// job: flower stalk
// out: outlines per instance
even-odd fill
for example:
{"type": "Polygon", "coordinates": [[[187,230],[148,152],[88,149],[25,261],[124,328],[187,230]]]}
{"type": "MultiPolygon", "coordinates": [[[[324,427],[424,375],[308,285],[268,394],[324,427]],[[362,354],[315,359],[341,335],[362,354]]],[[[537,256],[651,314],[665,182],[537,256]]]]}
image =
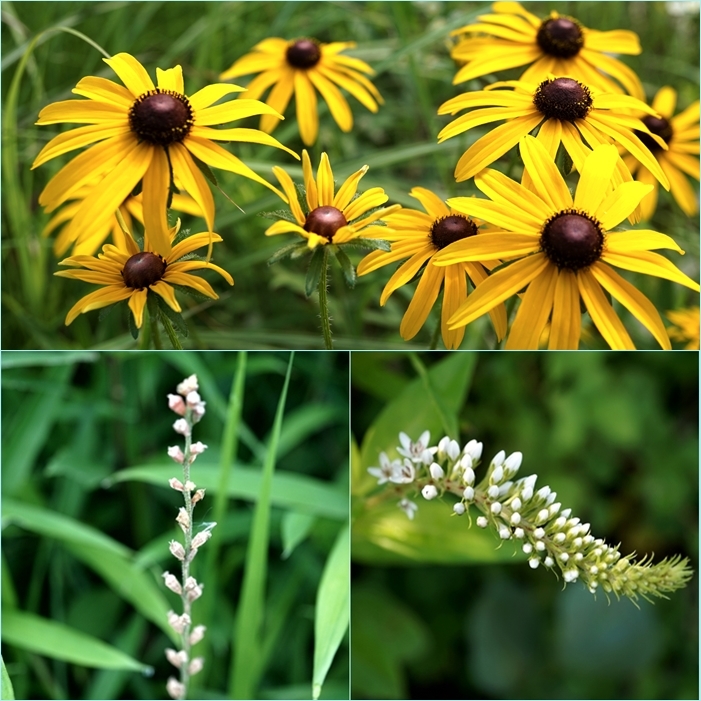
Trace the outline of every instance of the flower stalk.
{"type": "Polygon", "coordinates": [[[202,595],[203,585],[190,575],[190,565],[200,548],[211,536],[211,531],[216,524],[207,524],[204,529],[195,534],[193,530],[193,514],[195,505],[204,498],[205,489],[197,489],[191,478],[191,467],[197,456],[208,448],[201,442],[192,442],[193,427],[205,414],[205,405],[198,392],[198,383],[196,375],[191,375],[177,386],[178,395],[168,394],[169,408],[181,417],[174,422],[173,429],[184,438],[184,449],[174,445],[168,448],[168,456],[183,467],[183,481],[173,477],[169,481],[171,488],[182,493],[185,506],[180,507],[176,521],[183,531],[184,543],[174,540],[170,541],[170,553],[181,562],[181,579],[168,572],[163,573],[166,587],[180,596],[182,604],[182,615],[177,615],[173,610],[168,613],[169,624],[180,636],[180,650],[166,649],[166,657],[179,671],[179,680],[171,676],[166,686],[169,695],[175,699],[187,699],[190,678],[203,668],[204,658],[191,656],[191,647],[204,638],[205,626],[192,627],[192,603],[202,595]]]}
{"type": "Polygon", "coordinates": [[[328,299],[328,284],[327,280],[328,272],[328,247],[323,247],[323,258],[321,266],[321,272],[319,277],[318,292],[321,324],[323,337],[326,350],[332,350],[333,346],[331,332],[331,328],[328,299]]]}
{"type": "Polygon", "coordinates": [[[651,555],[635,561],[634,554],[622,556],[618,545],[612,546],[591,534],[589,524],[572,515],[571,508],[564,509],[549,485],[536,489],[537,474],[515,479],[523,458],[519,451],[507,456],[502,450],[492,459],[482,481],[476,482],[475,472],[482,455],[482,443],[472,440],[463,447],[447,436],[431,447],[429,431],[425,431],[415,443],[404,433],[400,433],[399,459],[392,460],[384,453],[380,453],[380,466],[367,469],[381,484],[392,483],[391,495],[400,497],[398,505],[412,520],[420,507],[409,496],[421,494],[426,501],[452,494],[458,501],[451,500],[453,513],[458,516],[468,515],[471,524],[470,508],[474,507],[480,515],[475,520],[479,528],[491,528],[501,539],[519,542],[532,570],[542,566],[555,572],[559,569],[565,584],[581,580],[592,594],[601,589],[607,596],[612,593],[618,598],[625,595],[637,606],[639,596],[651,602],[651,597],[667,598],[665,594],[685,586],[693,574],[688,559],[677,555],[653,564],[651,555]]]}

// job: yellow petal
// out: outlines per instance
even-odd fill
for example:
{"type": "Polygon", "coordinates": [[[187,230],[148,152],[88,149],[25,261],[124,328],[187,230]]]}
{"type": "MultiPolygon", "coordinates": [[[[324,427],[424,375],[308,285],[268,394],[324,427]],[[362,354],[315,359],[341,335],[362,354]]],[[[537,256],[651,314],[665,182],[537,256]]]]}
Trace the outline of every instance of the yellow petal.
{"type": "Polygon", "coordinates": [[[662,248],[674,250],[679,253],[683,254],[684,252],[671,237],[655,231],[649,230],[629,230],[631,231],[612,232],[607,235],[606,242],[606,250],[616,253],[622,253],[630,251],[639,251],[659,249],[662,248]]]}
{"type": "Polygon", "coordinates": [[[181,65],[176,66],[166,70],[156,69],[158,87],[163,90],[168,90],[176,92],[182,95],[185,93],[182,69],[181,65]]]}
{"type": "Polygon", "coordinates": [[[257,100],[241,99],[231,101],[208,107],[194,112],[194,119],[195,125],[200,126],[217,125],[236,120],[258,115],[271,115],[282,120],[282,115],[278,113],[275,109],[267,104],[257,100]]]}
{"type": "Polygon", "coordinates": [[[125,53],[120,53],[113,56],[109,59],[102,60],[109,65],[132,94],[137,97],[156,88],[153,82],[145,69],[138,60],[129,54],[125,53]]]}
{"type": "Polygon", "coordinates": [[[505,348],[512,350],[537,350],[539,340],[550,316],[558,274],[557,268],[551,264],[537,277],[530,283],[523,297],[509,334],[505,348]]]}
{"type": "Polygon", "coordinates": [[[300,226],[304,225],[306,218],[299,202],[296,188],[291,178],[283,169],[278,166],[274,166],[273,171],[281,185],[287,197],[288,203],[295,219],[300,226]]]}
{"type": "Polygon", "coordinates": [[[81,298],[68,312],[65,321],[66,326],[70,325],[80,313],[83,313],[104,307],[130,297],[133,291],[129,288],[126,288],[123,283],[119,286],[111,286],[97,290],[81,298]]]}
{"type": "MultiPolygon", "coordinates": [[[[387,202],[388,197],[382,188],[376,187],[368,190],[362,194],[348,205],[343,212],[346,220],[350,222],[361,216],[373,208],[378,207],[387,202]]],[[[320,195],[320,204],[323,204],[323,202],[320,195]]]]}
{"type": "Polygon", "coordinates": [[[192,109],[196,111],[202,110],[210,106],[222,98],[233,93],[246,91],[246,88],[231,84],[218,83],[218,84],[209,85],[204,87],[192,95],[188,97],[188,101],[192,109]]]}
{"type": "Polygon", "coordinates": [[[571,271],[564,269],[559,271],[554,294],[551,325],[548,343],[548,350],[578,350],[581,331],[581,318],[579,290],[576,275],[571,271]]]}
{"type": "Polygon", "coordinates": [[[308,78],[321,95],[327,104],[334,120],[342,131],[347,133],[352,129],[353,123],[353,117],[348,103],[336,86],[322,74],[314,69],[310,69],[307,73],[308,78]]]}
{"type": "Polygon", "coordinates": [[[442,200],[430,190],[420,187],[415,187],[411,190],[410,195],[419,201],[430,216],[435,220],[446,217],[450,215],[450,210],[442,200]]]}
{"type": "Polygon", "coordinates": [[[435,261],[436,265],[449,265],[460,262],[473,261],[483,261],[521,257],[537,251],[540,247],[539,238],[528,234],[498,232],[479,234],[455,242],[447,246],[436,254],[435,261]]]}
{"type": "Polygon", "coordinates": [[[143,312],[147,301],[148,291],[148,287],[141,290],[133,290],[129,300],[128,305],[133,314],[136,327],[140,329],[143,323],[143,312]]]}
{"type": "MultiPolygon", "coordinates": [[[[271,91],[266,101],[268,105],[279,113],[279,115],[283,115],[288,105],[294,90],[294,72],[290,69],[286,69],[276,84],[271,91]]],[[[271,133],[280,122],[280,118],[273,115],[262,115],[260,122],[260,128],[266,132],[271,133]]]]}
{"type": "Polygon", "coordinates": [[[370,93],[360,84],[344,73],[339,71],[333,70],[318,63],[317,68],[318,72],[330,81],[334,82],[351,94],[365,107],[370,111],[374,113],[378,110],[377,104],[370,93]]]}
{"type": "Polygon", "coordinates": [[[368,172],[368,166],[363,166],[363,167],[348,177],[334,197],[333,206],[340,210],[344,210],[352,200],[356,193],[360,179],[368,172]]]}
{"type": "Polygon", "coordinates": [[[190,136],[195,136],[203,139],[244,142],[249,143],[256,143],[275,147],[286,151],[299,160],[299,156],[295,152],[284,145],[276,139],[263,131],[257,129],[245,128],[217,129],[212,129],[208,127],[202,127],[194,126],[190,132],[190,136]]]}
{"type": "Polygon", "coordinates": [[[545,147],[536,138],[526,135],[521,141],[519,147],[524,166],[528,171],[536,191],[542,200],[554,211],[558,211],[572,207],[572,199],[566,184],[545,147]]]}
{"type": "Polygon", "coordinates": [[[125,88],[105,78],[92,76],[88,76],[81,79],[72,91],[75,94],[80,95],[95,100],[119,106],[128,110],[132,105],[134,101],[134,96],[125,88]]]}
{"type": "Polygon", "coordinates": [[[306,146],[310,146],[315,143],[318,132],[318,124],[317,101],[316,94],[312,85],[306,73],[301,70],[294,71],[294,88],[295,94],[297,119],[301,137],[306,146]]]}
{"type": "Polygon", "coordinates": [[[332,206],[334,199],[334,182],[333,175],[329,160],[326,153],[322,152],[316,178],[319,206],[332,206]]]}
{"type": "Polygon", "coordinates": [[[444,278],[444,270],[432,266],[429,261],[420,279],[413,297],[400,325],[400,334],[405,341],[414,337],[422,327],[435,303],[444,278]]]}
{"type": "MultiPolygon", "coordinates": [[[[536,227],[531,223],[533,218],[524,218],[521,212],[511,206],[496,202],[470,197],[448,198],[447,203],[453,209],[469,216],[478,218],[497,227],[506,229],[510,231],[529,233],[535,235],[540,235],[540,226],[536,227]]],[[[552,213],[558,211],[554,207],[552,213]]]]}
{"type": "Polygon", "coordinates": [[[51,103],[40,111],[37,125],[45,125],[59,123],[70,123],[103,124],[107,127],[123,126],[128,125],[127,111],[123,107],[90,100],[68,100],[51,103]]]}
{"type": "Polygon", "coordinates": [[[381,295],[380,304],[383,307],[389,297],[395,290],[411,281],[423,265],[435,252],[435,248],[430,244],[426,244],[423,248],[418,251],[407,261],[400,266],[395,272],[385,286],[381,295]]]}
{"type": "Polygon", "coordinates": [[[596,211],[595,215],[605,229],[609,230],[629,216],[638,206],[644,197],[652,190],[652,186],[637,182],[627,182],[620,185],[610,194],[605,198],[596,211]]]}
{"type": "Polygon", "coordinates": [[[517,210],[524,221],[528,222],[530,228],[537,230],[542,227],[544,223],[554,212],[540,197],[498,171],[491,169],[485,169],[475,177],[475,185],[493,201],[507,207],[511,207],[517,210]]]}
{"type": "MultiPolygon", "coordinates": [[[[215,211],[213,197],[206,179],[189,154],[188,150],[192,150],[191,146],[195,138],[188,138],[186,142],[187,148],[182,143],[174,143],[169,148],[169,153],[174,174],[197,203],[203,213],[209,232],[213,232],[215,211]]],[[[207,162],[204,158],[200,159],[207,162]]]]}
{"type": "Polygon", "coordinates": [[[113,148],[112,140],[121,136],[119,149],[123,151],[123,144],[137,141],[127,125],[122,124],[110,126],[99,124],[79,128],[60,134],[49,141],[38,154],[31,167],[33,169],[56,157],[101,140],[110,140],[110,145],[104,147],[109,150],[113,148]]]}
{"type": "Polygon", "coordinates": [[[168,284],[161,280],[151,285],[149,289],[161,296],[172,309],[177,312],[181,312],[181,308],[175,297],[175,290],[168,284]]]}
{"type": "Polygon", "coordinates": [[[624,253],[617,253],[605,250],[601,257],[602,261],[623,269],[663,278],[683,285],[697,292],[701,291],[698,284],[677,268],[674,264],[659,254],[649,251],[631,251],[624,253]]]}
{"type": "Polygon", "coordinates": [[[303,150],[302,155],[303,173],[308,209],[311,211],[319,206],[318,200],[317,187],[314,178],[310,159],[307,151],[303,150]]]}

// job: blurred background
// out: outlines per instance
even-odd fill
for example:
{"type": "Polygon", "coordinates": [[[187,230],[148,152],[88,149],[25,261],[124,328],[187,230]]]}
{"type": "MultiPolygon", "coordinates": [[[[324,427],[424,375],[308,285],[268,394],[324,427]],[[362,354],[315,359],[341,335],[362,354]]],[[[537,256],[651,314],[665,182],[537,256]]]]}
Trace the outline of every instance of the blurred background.
{"type": "MultiPolygon", "coordinates": [[[[223,429],[229,395],[240,354],[228,353],[2,353],[2,557],[3,657],[18,699],[166,699],[165,681],[175,671],[164,657],[164,647],[176,647],[167,636],[165,610],[182,608],[179,598],[163,586],[162,571],[179,572],[178,563],[168,550],[168,540],[183,538],[175,520],[183,497],[168,487],[167,477],[182,476],[182,470],[167,457],[166,448],[179,443],[166,397],[184,377],[197,372],[207,412],[193,435],[210,447],[192,467],[192,481],[209,489],[195,512],[196,524],[213,521],[223,429]],[[10,640],[10,613],[36,616],[108,643],[155,670],[151,678],[133,671],[113,671],[65,662],[10,640]]],[[[348,518],[348,354],[300,353],[294,359],[273,484],[267,583],[265,591],[263,668],[255,698],[310,698],[316,597],[323,568],[335,540],[348,518]]],[[[204,584],[204,594],[193,606],[194,624],[206,624],[207,636],[193,651],[206,657],[203,673],[194,678],[190,699],[236,698],[226,692],[231,670],[231,648],[258,483],[289,358],[288,352],[249,353],[237,454],[229,479],[231,492],[224,515],[193,563],[192,575],[204,584]],[[214,563],[208,559],[213,547],[218,550],[214,563]]],[[[343,641],[324,686],[322,698],[348,698],[348,644],[343,641]]],[[[56,638],[58,657],[69,649],[63,632],[56,638]]]]}
{"type": "Polygon", "coordinates": [[[410,523],[394,503],[376,516],[362,505],[374,486],[365,469],[378,463],[378,449],[392,451],[402,426],[415,440],[423,429],[431,428],[433,445],[443,434],[437,412],[458,427],[461,446],[473,438],[484,442],[483,465],[476,478],[499,450],[524,453],[519,476],[538,474],[537,486],[550,485],[565,509],[592,525],[591,532],[627,553],[653,554],[656,560],[681,553],[698,572],[698,357],[696,353],[549,353],[471,354],[352,354],[352,430],[355,449],[353,473],[352,697],[408,699],[698,699],[698,574],[686,587],[654,602],[607,601],[602,592],[595,598],[580,584],[566,586],[549,572],[529,569],[524,556],[491,534],[450,515],[452,500],[427,502],[419,496],[417,517],[410,523]],[[442,531],[420,555],[420,546],[402,558],[395,543],[421,546],[421,532],[436,527],[439,507],[442,531]],[[464,538],[464,555],[455,549],[459,538],[464,538]],[[392,550],[380,548],[378,532],[392,550]],[[436,393],[422,399],[429,383],[436,393]]]}
{"type": "MultiPolygon", "coordinates": [[[[117,80],[96,49],[74,35],[60,32],[40,39],[19,82],[13,83],[26,47],[40,32],[59,25],[82,33],[111,53],[130,52],[150,71],[182,64],[188,94],[218,80],[218,75],[263,38],[312,36],[323,42],[355,41],[359,46],[345,53],[366,60],[376,71],[374,81],[386,102],[375,115],[350,98],[355,124],[352,132],[343,135],[320,100],[320,137],[310,153],[315,164],[323,151],[328,152],[337,183],[365,164],[370,166],[361,188],[383,187],[393,202],[417,208],[408,191],[419,184],[445,197],[477,193],[472,182],[455,184],[452,170],[467,146],[486,132],[482,127],[437,146],[436,135],[451,118],[436,116],[438,105],[463,91],[481,89],[484,79],[452,86],[456,67],[449,56],[450,32],[489,11],[490,3],[462,2],[5,2],[2,9],[3,188],[2,238],[2,348],[127,348],[135,346],[122,313],[100,318],[98,311],[81,316],[67,329],[63,318],[74,302],[93,288],[87,284],[51,276],[58,269],[51,242],[40,235],[49,218],[36,203],[43,186],[70,157],[60,157],[31,172],[30,165],[43,145],[66,126],[35,127],[38,111],[48,103],[71,98],[71,90],[82,76],[97,75],[117,80]]],[[[293,236],[266,238],[263,233],[271,222],[258,214],[280,208],[280,201],[267,188],[219,170],[216,175],[224,192],[245,211],[241,212],[216,190],[216,229],[225,239],[216,249],[216,261],[235,277],[234,289],[212,274],[210,280],[222,298],[204,303],[182,295],[182,303],[192,332],[185,345],[196,348],[321,348],[316,301],[303,295],[307,261],[284,261],[268,267],[265,261],[293,236]]],[[[627,29],[638,33],[644,53],[621,59],[639,74],[650,100],[663,84],[677,89],[679,111],[699,98],[699,4],[691,2],[531,2],[528,10],[544,17],[552,10],[577,17],[585,26],[600,30],[627,29]]],[[[410,345],[401,340],[398,326],[413,294],[415,282],[396,291],[383,309],[378,305],[381,291],[393,271],[388,268],[361,278],[353,291],[345,287],[339,270],[334,268],[330,283],[330,301],[336,347],[356,349],[428,348],[438,320],[437,308],[410,345]]],[[[690,276],[698,280],[699,240],[697,220],[687,218],[664,191],[650,227],[671,235],[687,253],[668,256],[690,276]]],[[[698,295],[672,282],[625,273],[655,304],[661,312],[698,303],[698,295]]],[[[248,144],[226,146],[271,182],[273,165],[281,165],[298,180],[301,173],[298,163],[282,151],[248,144]]],[[[491,348],[496,343],[487,318],[469,325],[462,348],[491,348]]],[[[299,153],[302,147],[292,106],[274,136],[299,153]]],[[[622,316],[638,348],[655,348],[654,340],[622,309],[622,316]]],[[[185,215],[182,224],[201,230],[202,224],[185,215]]],[[[499,80],[519,77],[517,70],[498,74],[499,80]]],[[[251,119],[233,125],[257,127],[257,120],[251,119]]],[[[590,346],[604,347],[596,333],[590,346]]],[[[509,155],[497,167],[508,171],[509,155]]],[[[518,166],[508,174],[519,178],[518,166]]],[[[235,80],[245,86],[250,77],[235,80]]]]}

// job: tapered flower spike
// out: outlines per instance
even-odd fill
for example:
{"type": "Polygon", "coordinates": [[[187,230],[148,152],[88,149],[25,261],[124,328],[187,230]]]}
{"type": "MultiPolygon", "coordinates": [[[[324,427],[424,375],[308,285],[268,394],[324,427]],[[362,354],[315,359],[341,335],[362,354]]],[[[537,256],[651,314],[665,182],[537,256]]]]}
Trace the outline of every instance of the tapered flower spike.
{"type": "Polygon", "coordinates": [[[693,575],[688,559],[678,555],[653,563],[651,554],[635,561],[635,553],[623,556],[618,545],[613,546],[591,534],[590,525],[573,516],[570,509],[564,509],[549,485],[536,489],[537,475],[515,478],[524,457],[518,451],[508,456],[501,450],[492,459],[482,480],[475,485],[475,473],[482,451],[482,444],[472,440],[462,449],[446,436],[434,447],[429,444],[430,437],[426,431],[415,443],[405,433],[400,433],[399,454],[405,456],[403,465],[397,460],[391,462],[385,453],[380,456],[381,468],[369,468],[368,472],[378,479],[378,485],[394,482],[386,496],[401,495],[398,505],[412,520],[420,507],[406,497],[420,494],[426,501],[453,494],[459,501],[447,498],[455,516],[464,516],[474,506],[480,513],[475,522],[481,528],[491,527],[501,540],[518,540],[532,570],[541,567],[560,572],[565,584],[580,581],[594,594],[602,590],[606,596],[627,597],[636,605],[640,597],[650,601],[655,597],[661,598],[686,585],[693,575]],[[411,473],[405,472],[402,480],[397,477],[406,464],[412,467],[411,473]]]}
{"type": "Polygon", "coordinates": [[[172,611],[168,613],[168,623],[181,637],[180,651],[168,649],[164,652],[168,660],[179,670],[180,680],[170,677],[165,687],[173,699],[187,699],[190,677],[203,669],[204,658],[191,658],[191,646],[202,640],[206,629],[200,625],[192,629],[191,607],[193,602],[203,594],[204,585],[190,575],[190,564],[199,550],[211,536],[215,523],[208,523],[203,531],[193,535],[193,512],[195,504],[204,498],[204,489],[196,490],[196,484],[190,480],[190,469],[195,459],[208,448],[201,442],[192,442],[193,427],[205,415],[205,404],[200,397],[197,376],[192,374],[177,386],[177,395],[168,395],[169,408],[181,417],[173,425],[174,431],[184,437],[184,450],[178,446],[168,447],[168,456],[183,467],[183,481],[173,477],[168,481],[171,488],[182,493],[185,505],[179,508],[176,520],[184,534],[184,544],[174,540],[170,542],[170,551],[181,563],[181,579],[167,572],[163,574],[166,587],[181,597],[183,612],[181,616],[172,611]]]}

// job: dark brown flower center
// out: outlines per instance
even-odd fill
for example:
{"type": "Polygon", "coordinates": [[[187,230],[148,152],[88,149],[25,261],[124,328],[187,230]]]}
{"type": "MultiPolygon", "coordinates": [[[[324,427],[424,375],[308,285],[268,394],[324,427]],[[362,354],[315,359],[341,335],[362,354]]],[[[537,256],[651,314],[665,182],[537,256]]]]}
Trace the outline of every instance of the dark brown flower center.
{"type": "Polygon", "coordinates": [[[157,89],[140,96],[133,104],[129,112],[129,120],[132,131],[136,133],[140,140],[156,145],[167,146],[173,143],[182,141],[186,137],[194,123],[192,110],[187,98],[183,95],[173,91],[157,89]]]}
{"type": "Polygon", "coordinates": [[[599,259],[603,251],[604,239],[603,231],[598,221],[577,210],[563,210],[556,214],[547,221],[541,234],[540,241],[541,248],[549,259],[553,263],[560,269],[568,269],[576,272],[591,265],[599,259]]]}
{"type": "Polygon", "coordinates": [[[122,275],[126,286],[133,289],[143,289],[157,282],[163,278],[167,265],[166,261],[159,255],[149,252],[141,252],[130,257],[127,261],[122,271],[122,275]]]}
{"type": "Polygon", "coordinates": [[[347,224],[347,220],[340,210],[332,206],[321,206],[313,210],[307,215],[304,226],[305,230],[326,238],[331,242],[336,231],[347,224]]]}
{"type": "Polygon", "coordinates": [[[286,57],[289,64],[295,68],[306,69],[310,68],[317,64],[321,57],[321,53],[319,45],[314,39],[298,39],[288,47],[286,53],[286,57]]]}
{"type": "MultiPolygon", "coordinates": [[[[669,121],[664,118],[658,118],[651,115],[645,115],[641,120],[646,125],[650,132],[662,138],[668,145],[673,135],[673,130],[669,121]]],[[[662,147],[648,134],[641,131],[635,130],[634,132],[648,149],[653,153],[663,151],[662,147]]]]}
{"type": "Polygon", "coordinates": [[[444,248],[454,242],[477,234],[477,227],[471,219],[461,215],[451,215],[435,221],[431,228],[430,235],[431,243],[439,250],[444,248]]]}
{"type": "Polygon", "coordinates": [[[539,85],[535,92],[533,102],[535,106],[546,118],[564,120],[573,122],[577,119],[582,119],[586,117],[592,105],[592,99],[588,88],[574,79],[563,77],[545,81],[539,85]]]}
{"type": "Polygon", "coordinates": [[[578,54],[584,43],[584,38],[581,26],[575,19],[566,17],[559,17],[545,20],[541,25],[536,36],[536,40],[541,49],[547,54],[561,58],[570,58],[578,54]]]}

